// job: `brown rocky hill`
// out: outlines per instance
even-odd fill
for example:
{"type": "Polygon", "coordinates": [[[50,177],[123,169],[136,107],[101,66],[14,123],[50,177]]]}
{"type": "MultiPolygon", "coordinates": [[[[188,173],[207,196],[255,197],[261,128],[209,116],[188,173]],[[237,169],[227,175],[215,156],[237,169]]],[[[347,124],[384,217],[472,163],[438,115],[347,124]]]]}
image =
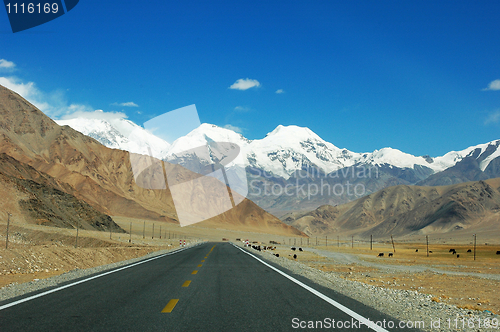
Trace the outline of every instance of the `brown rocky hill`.
{"type": "Polygon", "coordinates": [[[454,231],[490,228],[494,232],[498,232],[500,228],[500,178],[483,181],[471,182],[439,187],[425,187],[401,185],[387,188],[349,203],[335,207],[327,205],[322,206],[315,210],[295,216],[291,215],[285,216],[283,220],[310,235],[324,235],[337,234],[384,237],[391,235],[398,236],[421,234],[449,233],[454,231]]]}
{"type": "MultiPolygon", "coordinates": [[[[124,151],[107,148],[95,140],[80,133],[66,126],[61,127],[31,104],[14,92],[0,86],[0,152],[32,167],[42,174],[50,176],[58,183],[59,189],[84,201],[97,210],[105,214],[174,222],[178,220],[170,192],[167,188],[162,190],[146,189],[136,184],[132,170],[129,153],[124,151]]],[[[282,223],[275,217],[263,211],[250,201],[246,200],[225,214],[217,216],[207,221],[207,225],[230,225],[244,230],[247,228],[253,230],[262,226],[263,231],[271,229],[273,233],[302,235],[302,233],[291,227],[282,223]]],[[[181,179],[191,179],[199,176],[179,166],[164,163],[166,173],[181,179]]]]}
{"type": "Polygon", "coordinates": [[[85,202],[68,193],[73,190],[69,185],[60,183],[48,175],[39,172],[27,164],[22,163],[3,153],[0,156],[0,186],[3,198],[0,202],[0,210],[8,212],[15,216],[17,221],[24,221],[44,225],[68,228],[76,228],[78,222],[78,227],[85,229],[110,230],[117,232],[124,232],[109,216],[95,209],[85,202]]]}

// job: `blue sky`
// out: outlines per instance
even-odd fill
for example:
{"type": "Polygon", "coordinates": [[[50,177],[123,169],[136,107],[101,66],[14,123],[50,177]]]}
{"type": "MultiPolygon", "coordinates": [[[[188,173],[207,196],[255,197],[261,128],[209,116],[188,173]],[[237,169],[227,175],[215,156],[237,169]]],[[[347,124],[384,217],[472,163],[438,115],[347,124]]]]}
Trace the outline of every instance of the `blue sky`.
{"type": "Polygon", "coordinates": [[[123,114],[138,124],[171,110],[195,103],[202,122],[237,128],[249,139],[261,138],[280,124],[306,126],[336,146],[361,153],[389,146],[411,154],[436,156],[500,138],[500,39],[498,18],[500,7],[499,1],[310,1],[110,1],[82,0],[72,11],[46,24],[15,34],[11,32],[5,9],[0,10],[0,70],[0,83],[13,85],[53,118],[60,118],[76,111],[91,111],[96,109],[123,114]]]}

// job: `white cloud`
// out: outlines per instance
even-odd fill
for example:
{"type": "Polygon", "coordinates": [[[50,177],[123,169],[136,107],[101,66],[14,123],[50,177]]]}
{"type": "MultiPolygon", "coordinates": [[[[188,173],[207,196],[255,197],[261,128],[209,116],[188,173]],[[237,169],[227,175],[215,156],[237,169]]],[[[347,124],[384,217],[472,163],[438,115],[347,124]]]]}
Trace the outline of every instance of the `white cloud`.
{"type": "Polygon", "coordinates": [[[67,120],[75,118],[99,119],[108,121],[127,118],[127,114],[120,112],[105,112],[102,110],[98,110],[90,111],[85,108],[79,108],[78,105],[71,105],[73,112],[66,114],[61,117],[62,120],[67,120]]]}
{"type": "Polygon", "coordinates": [[[128,102],[120,103],[115,102],[115,103],[111,104],[115,106],[130,107],[138,107],[140,106],[133,102],[128,102]]]}
{"type": "Polygon", "coordinates": [[[5,69],[3,68],[12,69],[15,67],[15,63],[14,63],[10,61],[8,61],[4,59],[0,59],[0,68],[5,69]]]}
{"type": "Polygon", "coordinates": [[[232,124],[226,124],[223,128],[231,130],[240,134],[244,133],[243,132],[243,129],[239,127],[231,125],[232,124]]]}
{"type": "Polygon", "coordinates": [[[24,98],[29,101],[42,111],[45,111],[49,106],[47,102],[43,100],[43,95],[41,91],[37,88],[34,82],[23,83],[15,77],[0,77],[0,85],[1,85],[17,93],[24,98]]]}
{"type": "Polygon", "coordinates": [[[34,82],[29,82],[25,83],[16,77],[0,77],[0,85],[1,85],[17,93],[27,100],[51,118],[57,119],[62,116],[79,111],[90,111],[94,110],[88,105],[74,104],[69,104],[66,99],[64,92],[61,90],[57,90],[50,93],[45,93],[38,89],[34,82]]]}
{"type": "Polygon", "coordinates": [[[488,88],[483,89],[483,91],[492,90],[500,90],[500,78],[489,83],[488,88]]]}
{"type": "Polygon", "coordinates": [[[229,87],[229,89],[244,90],[246,90],[255,87],[259,87],[260,85],[260,83],[256,80],[247,78],[245,79],[239,79],[229,87]]]}
{"type": "Polygon", "coordinates": [[[274,93],[279,94],[283,94],[285,91],[283,89],[279,89],[274,93]]]}
{"type": "Polygon", "coordinates": [[[496,123],[500,123],[500,109],[490,113],[486,119],[484,123],[485,123],[485,125],[496,123]]]}
{"type": "Polygon", "coordinates": [[[234,111],[239,112],[247,112],[251,110],[249,107],[240,106],[236,106],[234,109],[234,111]]]}

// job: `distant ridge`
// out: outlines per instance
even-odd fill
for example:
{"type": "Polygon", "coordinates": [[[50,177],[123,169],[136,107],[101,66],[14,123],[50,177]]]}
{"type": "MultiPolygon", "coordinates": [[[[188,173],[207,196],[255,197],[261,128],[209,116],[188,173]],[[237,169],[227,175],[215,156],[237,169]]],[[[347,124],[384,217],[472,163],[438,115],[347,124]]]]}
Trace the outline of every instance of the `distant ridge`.
{"type": "Polygon", "coordinates": [[[379,237],[435,234],[449,234],[457,232],[472,232],[483,230],[491,235],[500,233],[500,177],[490,180],[462,183],[448,186],[428,187],[402,185],[386,188],[352,202],[343,205],[335,206],[324,205],[312,211],[299,214],[290,214],[281,218],[286,222],[310,235],[338,234],[359,236],[366,238],[371,235],[379,237]]]}

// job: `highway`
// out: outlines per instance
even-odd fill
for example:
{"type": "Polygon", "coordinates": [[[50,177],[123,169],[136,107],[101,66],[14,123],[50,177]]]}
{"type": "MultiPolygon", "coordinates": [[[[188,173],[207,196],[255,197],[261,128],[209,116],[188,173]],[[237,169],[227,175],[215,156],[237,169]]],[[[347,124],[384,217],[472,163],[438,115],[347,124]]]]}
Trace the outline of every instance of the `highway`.
{"type": "MultiPolygon", "coordinates": [[[[47,289],[18,298],[0,302],[0,331],[232,331],[295,331],[308,322],[323,321],[347,324],[349,328],[329,328],[338,331],[374,331],[365,325],[359,324],[359,317],[373,321],[397,321],[356,301],[317,284],[258,257],[252,249],[242,249],[230,243],[206,243],[174,253],[160,256],[107,272],[69,282],[63,285],[63,289],[47,289]]],[[[377,331],[393,330],[386,328],[377,331]]]]}

